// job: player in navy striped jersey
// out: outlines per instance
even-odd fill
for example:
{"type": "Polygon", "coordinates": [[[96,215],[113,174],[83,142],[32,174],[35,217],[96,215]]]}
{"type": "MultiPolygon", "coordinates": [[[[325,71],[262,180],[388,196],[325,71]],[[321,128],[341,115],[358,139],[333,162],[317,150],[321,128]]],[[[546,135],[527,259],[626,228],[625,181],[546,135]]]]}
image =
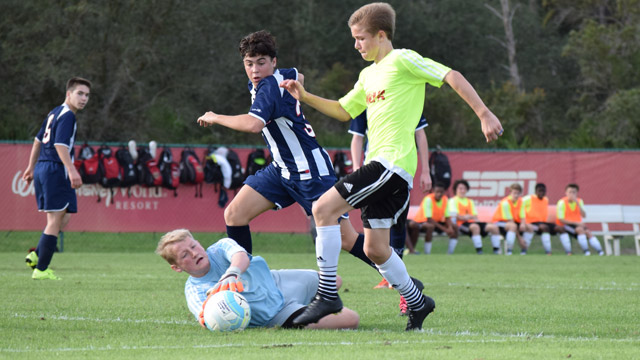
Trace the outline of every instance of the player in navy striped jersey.
{"type": "Polygon", "coordinates": [[[77,201],[75,189],[79,188],[82,184],[81,178],[73,163],[75,135],[77,127],[75,113],[85,107],[89,99],[91,83],[85,79],[76,77],[67,81],[65,102],[51,111],[45,119],[33,143],[28,166],[23,175],[23,180],[29,183],[33,180],[38,210],[47,213],[47,224],[41,236],[36,250],[29,253],[26,259],[27,264],[34,269],[32,279],[60,279],[48,268],[55,250],[58,236],[70,219],[70,214],[77,212],[77,201]]]}
{"type": "MultiPolygon", "coordinates": [[[[281,81],[289,79],[304,82],[304,77],[295,68],[287,69],[277,68],[277,55],[275,39],[269,32],[263,30],[248,35],[241,40],[239,48],[247,75],[249,79],[248,86],[252,100],[252,105],[248,114],[230,116],[207,112],[196,121],[202,126],[221,125],[239,131],[261,133],[270,150],[273,160],[271,164],[245,180],[245,184],[227,207],[224,213],[228,236],[233,239],[251,254],[252,244],[249,222],[258,215],[271,209],[281,209],[296,203],[300,204],[309,216],[311,213],[311,206],[325,191],[333,186],[337,180],[329,155],[317,142],[313,129],[304,116],[299,102],[285,90],[279,87],[281,81]]],[[[344,249],[371,265],[373,264],[365,255],[361,244],[358,252],[349,247],[344,249]]]]}

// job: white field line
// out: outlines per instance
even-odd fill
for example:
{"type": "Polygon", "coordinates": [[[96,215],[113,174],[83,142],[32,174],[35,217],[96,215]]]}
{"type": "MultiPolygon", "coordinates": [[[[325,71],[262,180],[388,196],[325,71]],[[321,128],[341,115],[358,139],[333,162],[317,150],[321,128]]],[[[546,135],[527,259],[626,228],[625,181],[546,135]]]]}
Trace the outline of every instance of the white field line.
{"type": "Polygon", "coordinates": [[[157,324],[180,325],[186,325],[195,326],[197,325],[196,321],[176,320],[141,319],[137,319],[115,318],[111,319],[82,317],[73,317],[62,315],[40,315],[42,316],[21,314],[16,313],[11,316],[15,318],[34,319],[43,318],[48,320],[52,320],[90,322],[109,322],[115,323],[119,322],[126,323],[152,323],[157,324]]]}
{"type": "MultiPolygon", "coordinates": [[[[420,344],[436,343],[445,345],[451,343],[501,343],[513,340],[523,340],[540,339],[553,342],[580,342],[601,341],[617,343],[640,343],[640,338],[614,339],[595,337],[570,337],[519,332],[514,334],[508,334],[493,332],[480,332],[464,331],[448,332],[431,329],[426,329],[421,332],[427,335],[435,335],[464,338],[455,340],[441,339],[399,340],[382,340],[359,342],[346,342],[342,341],[330,342],[303,342],[276,344],[237,343],[231,344],[180,345],[164,346],[160,345],[152,346],[113,346],[69,348],[65,347],[45,349],[15,348],[0,348],[0,353],[68,352],[85,351],[111,351],[134,350],[164,350],[179,349],[249,347],[260,348],[264,347],[313,346],[355,346],[359,345],[420,344]],[[473,337],[481,337],[481,339],[470,339],[473,337]],[[494,339],[488,339],[484,337],[491,337],[494,339]]],[[[133,323],[148,323],[197,326],[194,321],[142,319],[124,319],[120,318],[108,319],[50,315],[43,318],[64,321],[116,322],[133,323]]],[[[355,331],[359,333],[397,333],[397,331],[363,330],[344,330],[348,331],[355,331]]],[[[41,317],[14,313],[13,317],[29,319],[41,317]]]]}
{"type": "MultiPolygon", "coordinates": [[[[480,344],[489,343],[506,343],[510,339],[471,339],[449,340],[422,339],[420,340],[384,340],[357,342],[336,341],[334,342],[304,342],[260,344],[252,343],[219,344],[187,345],[178,345],[164,346],[160,345],[150,346],[112,346],[108,345],[100,347],[89,346],[87,347],[71,348],[67,347],[43,349],[34,349],[26,348],[22,349],[10,348],[4,349],[0,348],[0,353],[34,353],[59,352],[112,351],[145,350],[174,350],[197,349],[236,348],[248,349],[249,348],[263,348],[294,347],[305,346],[310,347],[319,346],[323,347],[330,346],[340,346],[405,345],[428,344],[438,344],[445,346],[448,344],[471,344],[476,343],[480,344]]],[[[573,342],[594,341],[590,338],[568,338],[564,339],[552,339],[552,342],[573,342]]],[[[638,342],[638,339],[604,339],[604,340],[617,343],[638,342]]]]}

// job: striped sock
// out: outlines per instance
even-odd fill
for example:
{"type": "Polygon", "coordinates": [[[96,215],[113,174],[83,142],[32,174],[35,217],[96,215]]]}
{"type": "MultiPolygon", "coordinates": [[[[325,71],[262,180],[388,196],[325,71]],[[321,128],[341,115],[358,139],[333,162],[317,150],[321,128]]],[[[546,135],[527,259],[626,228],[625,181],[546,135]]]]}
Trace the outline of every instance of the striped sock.
{"type": "Polygon", "coordinates": [[[410,277],[402,260],[398,257],[396,253],[392,251],[389,259],[384,263],[378,266],[380,272],[383,276],[405,299],[409,308],[413,310],[420,310],[425,304],[424,297],[420,291],[415,285],[410,277]]]}
{"type": "Polygon", "coordinates": [[[316,251],[317,262],[319,270],[319,276],[318,295],[327,300],[334,300],[338,298],[336,280],[339,254],[341,249],[341,237],[339,225],[331,225],[317,227],[316,251]]]}

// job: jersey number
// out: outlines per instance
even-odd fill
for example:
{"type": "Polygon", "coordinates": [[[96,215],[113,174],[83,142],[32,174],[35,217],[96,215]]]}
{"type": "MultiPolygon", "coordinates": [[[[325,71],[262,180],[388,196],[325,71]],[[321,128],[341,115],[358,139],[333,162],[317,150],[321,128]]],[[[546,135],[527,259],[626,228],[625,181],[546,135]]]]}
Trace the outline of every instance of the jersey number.
{"type": "Polygon", "coordinates": [[[51,127],[55,116],[52,114],[51,114],[48,119],[47,122],[44,135],[43,136],[42,143],[46,143],[45,144],[49,142],[51,134],[51,127]]]}

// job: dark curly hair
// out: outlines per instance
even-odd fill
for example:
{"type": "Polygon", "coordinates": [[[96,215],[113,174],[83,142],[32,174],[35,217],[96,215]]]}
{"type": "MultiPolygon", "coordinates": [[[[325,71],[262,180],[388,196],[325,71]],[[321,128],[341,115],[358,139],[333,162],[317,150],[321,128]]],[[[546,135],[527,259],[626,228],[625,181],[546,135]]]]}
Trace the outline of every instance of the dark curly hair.
{"type": "Polygon", "coordinates": [[[248,56],[254,57],[252,56],[265,55],[274,59],[277,55],[276,38],[266,30],[261,30],[245,36],[240,42],[239,50],[243,59],[248,56]]]}

